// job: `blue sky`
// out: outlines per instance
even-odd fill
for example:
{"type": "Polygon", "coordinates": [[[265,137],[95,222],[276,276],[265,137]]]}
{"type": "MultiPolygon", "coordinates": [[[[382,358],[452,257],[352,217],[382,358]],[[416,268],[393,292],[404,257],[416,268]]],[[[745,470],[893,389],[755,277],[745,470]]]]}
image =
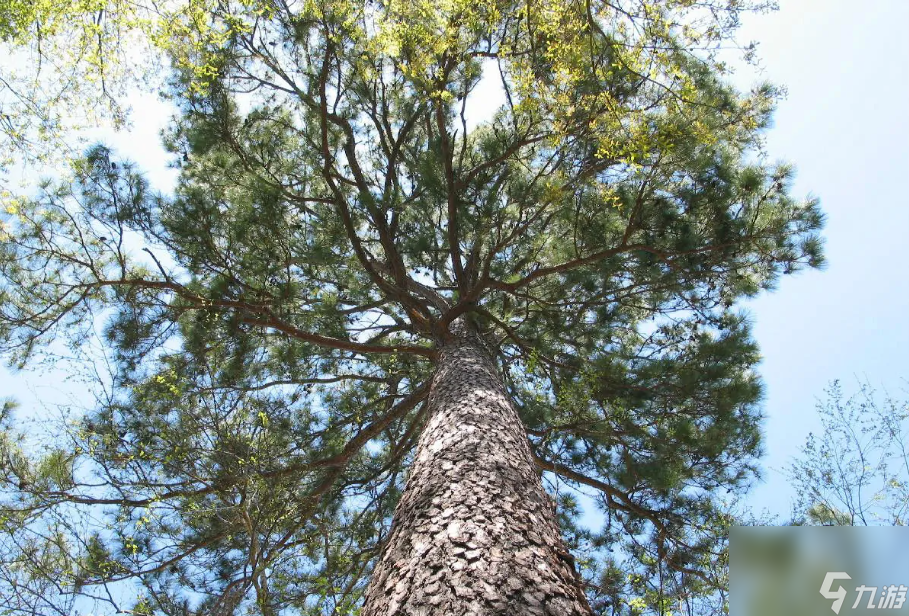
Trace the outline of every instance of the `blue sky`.
{"type": "MultiPolygon", "coordinates": [[[[904,252],[909,246],[909,212],[906,183],[909,178],[909,41],[903,32],[909,21],[909,0],[869,0],[861,9],[846,0],[782,0],[780,12],[747,17],[739,39],[760,41],[761,72],[741,71],[736,82],[745,87],[763,79],[788,87],[788,97],[781,103],[766,143],[770,159],[786,159],[799,169],[793,193],[818,195],[829,220],[825,234],[828,268],[785,278],[774,293],[761,296],[747,305],[764,358],[760,370],[766,385],[765,481],[754,490],[745,504],[786,517],[793,495],[780,470],[797,453],[809,431],[819,428],[814,406],[830,380],[840,378],[849,391],[860,377],[899,396],[908,387],[909,369],[909,266],[904,252]]],[[[156,144],[167,121],[167,107],[152,97],[134,98],[133,128],[128,134],[102,130],[95,134],[145,170],[153,186],[163,190],[173,185],[175,171],[166,168],[167,156],[156,144]]],[[[59,404],[89,405],[86,391],[76,383],[64,382],[64,371],[50,369],[40,374],[10,372],[0,368],[0,397],[13,395],[23,403],[23,414],[59,404]]],[[[493,89],[481,95],[495,96],[493,89]]]]}
{"type": "Polygon", "coordinates": [[[750,505],[786,515],[793,495],[784,478],[771,469],[783,467],[798,451],[809,431],[819,428],[813,405],[829,381],[839,377],[847,391],[856,389],[856,378],[867,379],[872,385],[909,398],[909,321],[909,272],[905,252],[909,245],[909,44],[904,30],[909,21],[909,2],[902,0],[873,0],[861,5],[843,0],[782,0],[780,12],[746,20],[741,38],[758,40],[764,78],[788,87],[788,97],[781,103],[767,141],[769,156],[793,161],[798,171],[793,193],[817,195],[827,216],[826,241],[827,269],[784,278],[776,292],[759,297],[748,305],[764,358],[760,370],[766,384],[766,482],[752,492],[750,505]]]}

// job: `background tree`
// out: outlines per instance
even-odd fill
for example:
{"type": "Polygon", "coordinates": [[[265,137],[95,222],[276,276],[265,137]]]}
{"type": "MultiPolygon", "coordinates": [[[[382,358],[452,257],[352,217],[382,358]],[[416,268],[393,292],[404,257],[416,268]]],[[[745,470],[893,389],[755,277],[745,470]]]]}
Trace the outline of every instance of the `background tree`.
{"type": "Polygon", "coordinates": [[[838,380],[834,381],[817,407],[822,426],[821,435],[810,434],[799,457],[786,470],[797,491],[796,516],[808,523],[824,525],[906,525],[909,512],[909,452],[907,448],[907,420],[909,416],[909,402],[878,393],[866,382],[860,382],[858,392],[846,397],[838,380]]]}
{"type": "Polygon", "coordinates": [[[85,143],[79,141],[79,130],[108,120],[121,127],[128,118],[125,91],[141,79],[150,77],[149,69],[154,56],[141,46],[143,40],[141,23],[151,24],[140,16],[148,13],[138,5],[117,0],[83,1],[11,0],[0,5],[0,52],[5,57],[0,72],[0,173],[0,181],[7,183],[6,170],[31,165],[47,168],[81,155],[85,143]]]}
{"type": "Polygon", "coordinates": [[[20,366],[67,343],[106,367],[94,408],[73,424],[61,424],[41,455],[26,453],[10,413],[4,415],[2,516],[5,610],[36,613],[66,612],[80,596],[139,613],[343,613],[358,611],[372,573],[377,581],[367,596],[365,613],[427,613],[437,597],[459,615],[480,599],[492,613],[585,612],[582,588],[595,614],[663,613],[721,589],[727,515],[719,498],[748,484],[759,448],[758,352],[735,302],[772,286],[780,274],[821,263],[818,204],[788,195],[791,169],[756,158],[777,91],[768,85],[743,95],[726,84],[714,49],[732,35],[744,2],[460,2],[355,3],[334,0],[321,3],[211,3],[173,19],[166,45],[174,71],[169,93],[181,112],[166,140],[182,173],[173,198],[154,193],[133,166],[102,146],[92,148],[75,168],[75,180],[8,201],[0,248],[0,348],[20,366]],[[471,95],[484,74],[502,83],[507,103],[488,120],[470,129],[471,95]],[[465,506],[436,510],[419,496],[438,474],[465,506]],[[581,525],[578,491],[605,514],[602,528],[581,525]],[[476,542],[501,531],[528,537],[530,547],[476,542]],[[550,589],[533,585],[540,561],[563,577],[550,589]],[[479,509],[467,537],[445,517],[464,514],[479,509]],[[424,552],[415,518],[441,528],[424,552]],[[505,472],[482,471],[495,451],[508,459],[505,472]],[[509,501],[495,495],[526,484],[526,498],[509,501]],[[540,490],[533,466],[548,482],[555,510],[540,490]],[[461,429],[482,414],[485,430],[461,429]]]}
{"type": "MultiPolygon", "coordinates": [[[[40,174],[51,168],[65,174],[72,159],[81,157],[86,145],[86,129],[109,124],[121,130],[132,121],[129,94],[152,95],[165,86],[166,67],[172,64],[189,68],[192,59],[177,50],[189,23],[195,24],[194,32],[200,41],[217,41],[225,34],[202,27],[212,3],[207,0],[178,0],[148,3],[119,0],[9,0],[0,5],[0,52],[4,59],[0,71],[0,182],[5,188],[9,182],[8,170],[13,169],[13,179],[23,171],[37,168],[40,174]]],[[[16,189],[0,192],[0,200],[6,201],[16,189]]],[[[206,67],[192,65],[203,73],[206,67]]]]}

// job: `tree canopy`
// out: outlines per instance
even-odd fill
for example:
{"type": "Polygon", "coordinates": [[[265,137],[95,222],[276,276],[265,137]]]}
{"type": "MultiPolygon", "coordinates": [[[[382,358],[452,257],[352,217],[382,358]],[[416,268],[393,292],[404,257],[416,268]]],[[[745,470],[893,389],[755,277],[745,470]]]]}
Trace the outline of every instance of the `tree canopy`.
{"type": "Polygon", "coordinates": [[[73,182],[47,182],[33,194],[7,198],[0,230],[0,350],[17,366],[73,347],[103,369],[94,408],[60,430],[40,455],[23,448],[13,411],[4,409],[0,447],[0,612],[64,613],[84,597],[142,614],[187,614],[226,610],[313,614],[354,613],[398,498],[423,418],[433,365],[455,319],[470,319],[489,342],[549,486],[597,614],[663,613],[675,605],[709,604],[723,584],[724,498],[749,484],[760,449],[758,351],[736,301],[773,287],[779,276],[822,263],[818,202],[790,196],[791,168],[759,156],[778,90],[767,84],[743,94],[728,84],[716,48],[730,40],[742,11],[762,8],[731,1],[413,1],[193,2],[181,7],[160,41],[171,68],[166,92],[181,110],[164,140],[181,172],[174,195],[158,194],[135,166],[99,144],[75,164],[73,182]],[[483,78],[501,83],[506,103],[478,124],[469,117],[484,102],[471,95],[483,78]],[[582,502],[596,505],[604,518],[594,529],[580,523],[582,502]]]}

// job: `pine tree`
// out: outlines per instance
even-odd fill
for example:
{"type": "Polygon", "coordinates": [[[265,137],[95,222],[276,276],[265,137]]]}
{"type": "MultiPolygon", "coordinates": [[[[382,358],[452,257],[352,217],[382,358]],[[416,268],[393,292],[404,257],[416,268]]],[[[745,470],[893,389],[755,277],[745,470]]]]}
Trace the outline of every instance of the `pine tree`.
{"type": "Polygon", "coordinates": [[[4,410],[0,446],[1,611],[41,613],[70,609],[85,597],[139,614],[592,614],[633,614],[704,609],[722,591],[723,539],[729,520],[721,498],[748,485],[760,447],[758,353],[736,301],[772,287],[780,275],[821,263],[818,203],[789,196],[790,167],[766,164],[758,154],[778,90],[765,85],[743,94],[728,85],[715,49],[733,33],[745,2],[474,1],[381,3],[326,0],[292,5],[271,2],[201,3],[172,26],[170,96],[181,110],[165,140],[181,173],[174,195],[157,194],[134,165],[97,145],[75,166],[73,181],[45,184],[34,196],[7,200],[0,245],[0,349],[17,365],[60,354],[64,342],[110,372],[99,379],[97,404],[74,424],[62,425],[45,455],[30,455],[17,443],[18,423],[4,410]],[[483,77],[501,82],[507,103],[474,127],[466,112],[483,77]],[[601,528],[580,523],[582,502],[603,512],[601,528]]]}

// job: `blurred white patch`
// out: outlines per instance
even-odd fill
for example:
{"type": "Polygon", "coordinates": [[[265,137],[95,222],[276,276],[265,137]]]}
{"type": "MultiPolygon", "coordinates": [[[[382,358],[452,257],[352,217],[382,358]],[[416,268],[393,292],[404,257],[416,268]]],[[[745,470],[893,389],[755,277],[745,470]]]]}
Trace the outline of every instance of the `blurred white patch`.
{"type": "Polygon", "coordinates": [[[486,59],[482,61],[483,67],[482,77],[480,81],[468,96],[465,109],[465,117],[468,130],[472,131],[479,125],[492,119],[496,111],[506,103],[506,95],[503,87],[498,65],[494,59],[486,59]]]}

